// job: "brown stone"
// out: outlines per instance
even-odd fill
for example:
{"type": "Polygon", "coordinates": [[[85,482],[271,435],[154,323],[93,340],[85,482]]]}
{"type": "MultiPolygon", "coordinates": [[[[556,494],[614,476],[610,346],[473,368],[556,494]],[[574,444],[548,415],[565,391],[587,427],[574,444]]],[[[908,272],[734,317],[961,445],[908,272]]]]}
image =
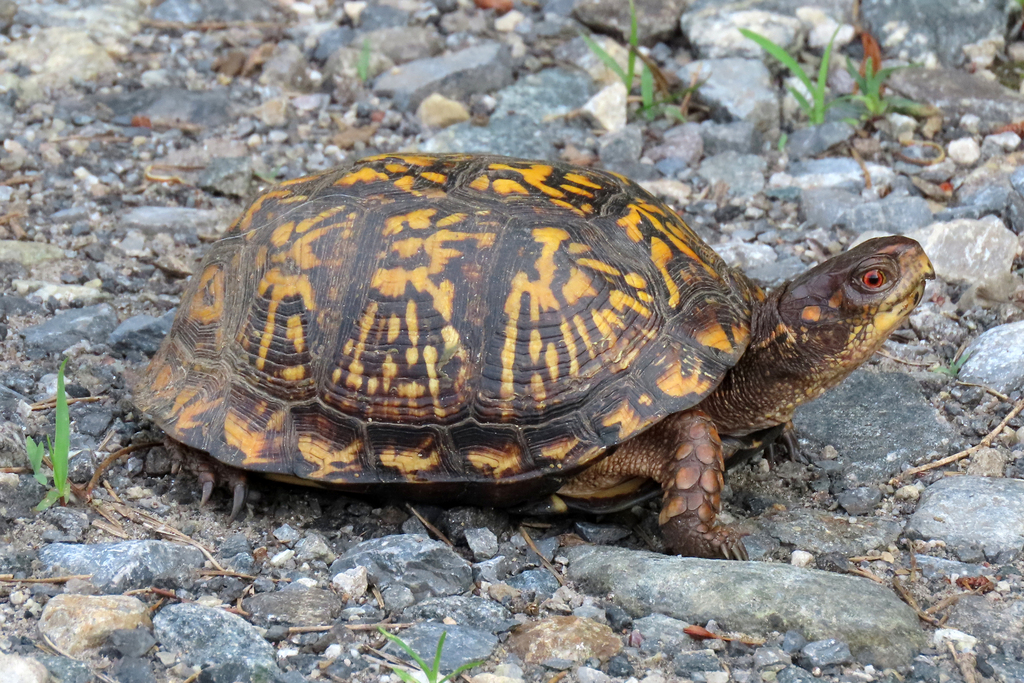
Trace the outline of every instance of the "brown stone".
{"type": "Polygon", "coordinates": [[[622,648],[622,643],[608,626],[592,620],[571,616],[553,616],[516,630],[507,643],[508,649],[529,663],[539,663],[552,658],[565,659],[581,663],[593,657],[598,658],[603,662],[618,653],[622,648]]]}
{"type": "Polygon", "coordinates": [[[118,629],[152,628],[146,605],[136,598],[127,596],[94,596],[62,594],[49,599],[38,622],[40,631],[61,650],[73,656],[82,654],[89,650],[102,646],[111,632],[118,629]]]}

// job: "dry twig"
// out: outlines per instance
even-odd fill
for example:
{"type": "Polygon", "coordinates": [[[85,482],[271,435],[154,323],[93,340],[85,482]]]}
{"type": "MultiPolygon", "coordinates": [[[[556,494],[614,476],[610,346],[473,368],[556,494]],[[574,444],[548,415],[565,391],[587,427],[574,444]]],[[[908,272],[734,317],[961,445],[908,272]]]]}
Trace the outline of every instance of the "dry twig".
{"type": "Polygon", "coordinates": [[[407,503],[406,506],[409,511],[423,524],[425,528],[450,547],[454,547],[454,543],[449,539],[438,529],[417,511],[411,504],[407,503]]]}
{"type": "Polygon", "coordinates": [[[566,586],[565,581],[555,568],[541,553],[531,537],[523,526],[520,526],[519,531],[530,548],[538,557],[541,563],[556,579],[560,586],[566,586]]]}

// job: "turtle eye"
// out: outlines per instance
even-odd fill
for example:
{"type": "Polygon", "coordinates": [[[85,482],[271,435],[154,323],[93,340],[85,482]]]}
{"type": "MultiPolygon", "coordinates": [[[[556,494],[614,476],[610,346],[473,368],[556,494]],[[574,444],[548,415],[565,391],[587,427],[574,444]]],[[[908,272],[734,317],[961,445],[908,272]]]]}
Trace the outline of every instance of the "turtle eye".
{"type": "Polygon", "coordinates": [[[868,290],[878,290],[886,284],[887,278],[885,274],[879,269],[872,269],[865,272],[861,275],[861,282],[868,290]]]}

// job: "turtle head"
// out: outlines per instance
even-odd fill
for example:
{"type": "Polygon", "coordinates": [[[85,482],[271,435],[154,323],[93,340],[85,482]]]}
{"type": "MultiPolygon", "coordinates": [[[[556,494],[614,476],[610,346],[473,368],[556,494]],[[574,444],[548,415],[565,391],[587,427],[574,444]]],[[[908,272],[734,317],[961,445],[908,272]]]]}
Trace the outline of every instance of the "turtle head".
{"type": "Polygon", "coordinates": [[[871,239],[807,271],[789,283],[781,292],[777,306],[780,321],[788,330],[792,340],[803,353],[818,357],[822,363],[838,365],[845,369],[843,376],[870,357],[922,299],[926,280],[934,277],[934,269],[920,244],[907,237],[891,236],[871,239]]]}

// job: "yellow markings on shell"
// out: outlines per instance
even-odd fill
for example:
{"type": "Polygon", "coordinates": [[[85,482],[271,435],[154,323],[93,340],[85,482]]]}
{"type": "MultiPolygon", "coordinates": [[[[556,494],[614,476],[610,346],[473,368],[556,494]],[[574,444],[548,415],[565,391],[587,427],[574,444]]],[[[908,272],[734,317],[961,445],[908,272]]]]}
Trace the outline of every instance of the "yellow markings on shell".
{"type": "Polygon", "coordinates": [[[625,275],[625,282],[632,287],[642,289],[647,287],[647,282],[642,276],[636,273],[630,272],[625,275]]]}
{"type": "Polygon", "coordinates": [[[540,373],[533,373],[531,376],[531,395],[536,402],[542,402],[546,400],[547,396],[545,383],[543,378],[540,373]]]}
{"type": "Polygon", "coordinates": [[[419,360],[419,349],[415,347],[411,347],[406,349],[406,359],[407,365],[411,367],[416,365],[419,360]]]}
{"type": "Polygon", "coordinates": [[[295,222],[287,222],[275,228],[271,235],[270,242],[276,247],[280,247],[288,243],[295,227],[295,222]]]}
{"type": "Polygon", "coordinates": [[[264,370],[266,357],[272,343],[276,326],[276,314],[279,303],[287,297],[298,296],[302,298],[305,309],[309,311],[316,311],[316,305],[313,298],[312,287],[305,274],[286,274],[277,269],[271,269],[265,273],[259,284],[258,289],[260,296],[265,296],[269,293],[270,298],[263,332],[260,342],[256,367],[260,370],[264,370]]]}
{"type": "Polygon", "coordinates": [[[584,253],[588,253],[592,251],[592,247],[586,244],[575,242],[571,242],[568,247],[568,254],[575,255],[584,253]]]}
{"type": "Polygon", "coordinates": [[[356,171],[348,173],[335,182],[334,185],[345,187],[354,185],[360,183],[370,183],[388,180],[388,176],[368,166],[365,166],[356,171]]]}
{"type": "Polygon", "coordinates": [[[578,314],[572,317],[572,319],[577,332],[583,342],[584,346],[588,352],[588,354],[592,359],[596,357],[597,351],[589,335],[586,324],[582,317],[578,314]]]}
{"type": "Polygon", "coordinates": [[[519,473],[521,469],[519,458],[511,453],[500,454],[489,451],[468,451],[465,456],[469,463],[480,472],[490,478],[500,479],[506,476],[519,473]]]}
{"type": "Polygon", "coordinates": [[[416,302],[412,300],[408,300],[406,310],[406,324],[408,333],[412,347],[418,347],[419,337],[419,319],[416,302]]]}
{"type": "Polygon", "coordinates": [[[629,400],[623,400],[616,409],[602,420],[602,425],[606,427],[610,427],[614,425],[618,425],[618,438],[620,441],[625,439],[634,433],[641,427],[642,423],[641,417],[634,409],[629,400]]]}
{"type": "Polygon", "coordinates": [[[427,171],[420,174],[420,177],[432,182],[439,184],[444,184],[448,179],[446,175],[439,173],[427,171]]]}
{"type": "Polygon", "coordinates": [[[639,403],[644,406],[649,406],[653,405],[653,399],[650,395],[646,394],[641,394],[638,398],[639,403]]]}
{"type": "Polygon", "coordinates": [[[651,314],[650,309],[643,305],[633,297],[620,290],[612,290],[609,295],[609,302],[617,311],[621,311],[625,308],[630,308],[645,318],[649,318],[651,314]]]}
{"type": "Polygon", "coordinates": [[[391,353],[388,353],[381,367],[381,374],[383,378],[383,385],[384,391],[389,391],[392,380],[398,375],[398,365],[393,361],[391,353]]]}
{"type": "Polygon", "coordinates": [[[563,320],[560,325],[560,329],[565,346],[569,356],[569,376],[574,376],[578,374],[579,366],[578,359],[578,350],[572,329],[567,321],[563,320]]]}
{"type": "Polygon", "coordinates": [[[304,379],[306,375],[305,368],[304,366],[291,366],[282,369],[280,373],[281,378],[288,381],[298,381],[304,379]]]}
{"type": "Polygon", "coordinates": [[[283,181],[278,183],[278,187],[289,187],[306,183],[319,178],[324,174],[314,174],[283,181]]]}
{"type": "Polygon", "coordinates": [[[568,192],[589,198],[593,198],[594,197],[593,193],[578,187],[571,185],[567,184],[563,184],[559,186],[568,192]]]}
{"type": "Polygon", "coordinates": [[[643,235],[639,227],[642,217],[636,206],[630,203],[628,213],[624,216],[617,220],[616,224],[625,230],[628,237],[634,242],[639,242],[643,240],[643,235]]]}
{"type": "Polygon", "coordinates": [[[715,322],[711,322],[699,326],[694,335],[696,339],[702,346],[711,347],[729,353],[733,352],[734,348],[726,332],[722,326],[715,322]]]}
{"type": "Polygon", "coordinates": [[[545,182],[554,170],[552,166],[541,164],[534,164],[526,168],[519,168],[499,163],[489,165],[488,169],[497,171],[501,170],[510,171],[520,175],[527,184],[539,190],[550,197],[561,198],[565,196],[564,192],[548,185],[545,182]]]}
{"type": "Polygon", "coordinates": [[[621,271],[614,267],[606,263],[593,259],[583,258],[577,260],[577,264],[612,276],[621,276],[621,271]]]}
{"type": "Polygon", "coordinates": [[[191,298],[188,318],[207,325],[218,321],[222,318],[225,293],[225,281],[223,268],[216,264],[211,264],[205,268],[200,277],[195,295],[191,298]]]}
{"type": "Polygon", "coordinates": [[[659,388],[667,395],[678,398],[693,394],[701,395],[711,388],[712,381],[701,373],[699,364],[695,364],[693,371],[687,375],[683,373],[681,363],[677,358],[656,381],[659,388]]]}
{"type": "Polygon", "coordinates": [[[300,315],[293,315],[288,318],[287,325],[287,338],[293,343],[296,353],[301,353],[306,349],[302,323],[302,319],[300,315]]]}
{"type": "Polygon", "coordinates": [[[268,460],[266,450],[269,442],[273,440],[274,435],[282,431],[288,412],[284,410],[278,410],[271,414],[264,426],[254,422],[250,416],[243,415],[231,408],[225,417],[224,426],[224,432],[225,442],[246,454],[247,458],[264,462],[268,460]]]}
{"type": "Polygon", "coordinates": [[[432,223],[431,218],[437,213],[436,209],[418,209],[407,214],[391,216],[386,219],[383,234],[385,236],[389,236],[397,234],[403,231],[406,225],[409,229],[416,230],[430,228],[432,223]]]}
{"type": "Polygon", "coordinates": [[[480,175],[469,184],[469,188],[482,192],[487,191],[490,186],[490,180],[488,176],[484,175],[480,175]]]}
{"type": "Polygon", "coordinates": [[[591,278],[578,268],[573,267],[570,271],[570,276],[562,287],[562,295],[567,304],[574,305],[584,296],[596,296],[598,292],[593,288],[591,278]]]}
{"type": "Polygon", "coordinates": [[[389,344],[394,343],[400,334],[401,328],[401,321],[396,314],[392,314],[388,322],[388,329],[387,340],[389,344]]]}
{"type": "Polygon", "coordinates": [[[528,195],[529,191],[521,184],[513,180],[501,178],[493,180],[492,186],[495,192],[502,195],[517,194],[528,195]]]}
{"type": "Polygon", "coordinates": [[[174,406],[171,412],[177,415],[176,426],[180,429],[191,429],[206,424],[205,420],[200,418],[215,404],[197,398],[199,390],[186,388],[179,392],[175,400],[174,406]]]}
{"type": "Polygon", "coordinates": [[[820,320],[821,314],[821,310],[819,306],[805,306],[801,313],[801,319],[810,322],[816,322],[820,320]]]}
{"type": "Polygon", "coordinates": [[[542,457],[549,460],[563,460],[580,442],[578,438],[574,437],[570,437],[565,439],[561,439],[539,449],[542,457]]]}
{"type": "Polygon", "coordinates": [[[397,393],[400,398],[417,399],[423,396],[427,389],[421,384],[417,382],[401,382],[397,384],[397,393]]]}
{"type": "Polygon", "coordinates": [[[583,175],[575,173],[568,173],[563,177],[567,181],[593,189],[602,189],[602,186],[593,182],[583,175]]]}
{"type": "Polygon", "coordinates": [[[429,345],[423,349],[423,360],[426,368],[428,379],[428,385],[431,395],[434,400],[434,411],[436,416],[441,417],[445,417],[445,411],[439,402],[439,392],[440,388],[437,369],[438,355],[436,347],[429,345]]]}
{"type": "Polygon", "coordinates": [[[550,381],[558,381],[559,375],[559,354],[555,344],[550,342],[546,345],[545,358],[545,363],[548,369],[550,381]]]}
{"type": "MultiPolygon", "coordinates": [[[[316,215],[301,221],[295,226],[295,232],[302,235],[311,229],[332,218],[343,211],[349,210],[351,207],[343,204],[338,206],[334,206],[321,212],[316,215]]],[[[347,222],[349,225],[342,224],[342,227],[349,227],[354,217],[350,216],[347,222]]]]}
{"type": "Polygon", "coordinates": [[[302,433],[297,440],[297,447],[304,460],[316,468],[306,476],[311,479],[323,479],[334,473],[358,468],[360,454],[363,448],[362,441],[356,440],[341,448],[337,448],[334,443],[318,434],[312,433],[302,433]]]}
{"type": "Polygon", "coordinates": [[[557,199],[550,199],[549,201],[557,206],[567,209],[571,211],[579,216],[584,217],[586,216],[586,212],[572,204],[563,200],[557,199]]]}
{"type": "Polygon", "coordinates": [[[436,221],[436,226],[440,228],[449,227],[464,221],[469,216],[465,213],[454,213],[436,221]]]}
{"type": "Polygon", "coordinates": [[[286,190],[277,190],[265,193],[257,198],[247,209],[243,214],[237,223],[237,227],[238,231],[243,233],[248,232],[257,213],[261,211],[265,203],[271,200],[285,198],[292,194],[286,190]]]}
{"type": "Polygon", "coordinates": [[[383,466],[396,469],[403,475],[407,477],[422,472],[438,469],[442,463],[439,451],[432,447],[432,439],[428,439],[417,449],[399,449],[392,446],[383,449],[380,454],[380,461],[383,466]]]}
{"type": "Polygon", "coordinates": [[[371,302],[366,308],[358,324],[359,334],[359,341],[353,344],[349,339],[342,350],[347,354],[352,354],[353,359],[350,363],[348,369],[349,375],[346,379],[346,385],[357,391],[362,389],[364,366],[360,359],[365,349],[365,344],[374,323],[378,309],[378,302],[371,302]]]}
{"type": "Polygon", "coordinates": [[[504,311],[507,317],[505,341],[501,355],[502,369],[502,383],[500,394],[502,398],[510,399],[515,395],[514,378],[514,368],[519,319],[522,313],[522,294],[529,294],[530,320],[535,323],[539,321],[541,309],[548,310],[558,310],[560,305],[551,288],[556,272],[554,255],[562,242],[569,239],[569,235],[566,231],[556,228],[537,228],[532,230],[533,239],[542,245],[541,254],[533,264],[540,278],[534,281],[523,271],[519,271],[512,279],[510,292],[505,302],[504,311]]]}
{"type": "Polygon", "coordinates": [[[667,265],[672,258],[672,254],[671,250],[665,242],[656,237],[652,237],[651,242],[651,258],[663,278],[669,293],[668,305],[674,308],[678,305],[680,298],[679,288],[675,281],[667,270],[667,265]]]}
{"type": "Polygon", "coordinates": [[[336,384],[341,380],[342,372],[341,368],[335,368],[332,374],[332,382],[336,384]]]}
{"type": "Polygon", "coordinates": [[[407,166],[395,163],[385,164],[385,169],[391,173],[397,174],[404,173],[409,170],[409,167],[407,166]]]}
{"type": "Polygon", "coordinates": [[[397,179],[393,182],[394,186],[401,190],[417,196],[422,196],[422,193],[414,191],[412,189],[415,183],[415,177],[411,175],[407,175],[397,179]]]}
{"type": "Polygon", "coordinates": [[[539,330],[535,328],[531,330],[530,335],[529,351],[532,362],[536,365],[539,361],[541,352],[543,348],[543,343],[539,330]]]}

